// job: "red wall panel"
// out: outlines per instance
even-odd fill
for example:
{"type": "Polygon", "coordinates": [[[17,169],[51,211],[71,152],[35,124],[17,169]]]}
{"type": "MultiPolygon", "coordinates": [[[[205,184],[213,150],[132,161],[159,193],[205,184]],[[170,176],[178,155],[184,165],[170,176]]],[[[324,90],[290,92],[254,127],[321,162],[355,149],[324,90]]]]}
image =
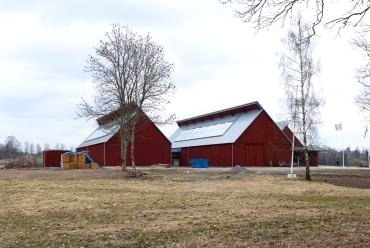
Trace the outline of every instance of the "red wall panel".
{"type": "Polygon", "coordinates": [[[88,151],[90,156],[93,158],[94,162],[98,163],[99,165],[103,165],[104,163],[104,144],[98,144],[94,145],[82,148],[78,148],[77,151],[88,151]]]}
{"type": "Polygon", "coordinates": [[[312,166],[318,166],[318,152],[316,151],[309,151],[309,165],[312,166]]]}
{"type": "Polygon", "coordinates": [[[277,166],[280,161],[285,161],[287,164],[290,160],[291,154],[291,145],[289,141],[270,117],[269,117],[264,110],[256,119],[238,139],[235,144],[235,163],[240,165],[249,166],[268,166],[271,162],[273,166],[277,166]]]}
{"type": "MultiPolygon", "coordinates": [[[[171,164],[171,144],[167,138],[162,133],[147,117],[138,123],[135,134],[135,162],[137,166],[149,166],[155,164],[171,164]]],[[[120,136],[117,134],[104,144],[100,144],[92,146],[80,148],[78,149],[79,151],[86,150],[90,152],[90,156],[100,165],[113,166],[121,166],[121,157],[120,136]],[[105,151],[105,159],[104,156],[104,149],[105,151]]],[[[127,152],[127,160],[129,166],[131,163],[130,145],[127,152]]]]}
{"type": "MultiPolygon", "coordinates": [[[[289,128],[285,127],[283,130],[283,132],[285,135],[289,140],[290,141],[292,141],[292,138],[293,134],[291,130],[289,128]]],[[[295,147],[303,147],[302,143],[295,137],[295,141],[294,139],[295,145],[294,143],[295,147]]]]}
{"type": "Polygon", "coordinates": [[[208,166],[231,166],[233,157],[232,156],[232,144],[222,144],[218,145],[212,145],[182,148],[181,151],[180,166],[190,166],[189,161],[192,159],[208,159],[208,166]]]}
{"type": "Polygon", "coordinates": [[[43,152],[43,165],[46,167],[60,167],[61,165],[61,155],[70,150],[46,150],[44,151],[43,152]]]}

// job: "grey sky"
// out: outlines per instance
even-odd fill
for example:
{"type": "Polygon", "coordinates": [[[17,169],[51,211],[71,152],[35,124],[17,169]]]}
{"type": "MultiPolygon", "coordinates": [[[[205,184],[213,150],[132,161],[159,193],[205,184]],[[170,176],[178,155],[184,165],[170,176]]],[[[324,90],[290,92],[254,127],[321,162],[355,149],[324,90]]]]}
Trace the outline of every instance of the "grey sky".
{"type": "MultiPolygon", "coordinates": [[[[0,26],[1,30],[0,49],[0,143],[8,135],[14,135],[23,142],[48,143],[53,146],[57,143],[64,143],[68,147],[78,145],[93,129],[95,125],[94,121],[76,119],[76,106],[82,98],[91,99],[93,92],[93,83],[89,74],[85,73],[83,69],[87,56],[93,53],[93,48],[110,28],[110,23],[117,22],[127,25],[141,34],[150,33],[155,41],[164,46],[168,60],[176,64],[173,76],[177,89],[171,105],[167,107],[168,111],[176,113],[179,119],[257,100],[275,120],[281,120],[283,111],[282,102],[285,93],[281,88],[280,72],[278,67],[280,54],[284,48],[282,41],[286,35],[286,30],[278,28],[257,33],[234,16],[232,8],[222,5],[216,0],[164,0],[90,1],[86,0],[38,1],[26,0],[22,1],[0,1],[0,26]]],[[[321,74],[315,80],[318,93],[324,98],[326,103],[322,111],[322,124],[319,129],[322,144],[340,147],[339,134],[335,132],[334,124],[342,122],[345,145],[364,147],[366,143],[363,137],[365,126],[362,115],[354,104],[354,98],[360,88],[354,77],[356,67],[361,63],[358,52],[353,50],[348,41],[352,36],[344,32],[340,38],[329,32],[322,32],[316,40],[315,53],[321,64],[321,74]]],[[[176,125],[161,127],[167,136],[173,132],[176,125]]]]}

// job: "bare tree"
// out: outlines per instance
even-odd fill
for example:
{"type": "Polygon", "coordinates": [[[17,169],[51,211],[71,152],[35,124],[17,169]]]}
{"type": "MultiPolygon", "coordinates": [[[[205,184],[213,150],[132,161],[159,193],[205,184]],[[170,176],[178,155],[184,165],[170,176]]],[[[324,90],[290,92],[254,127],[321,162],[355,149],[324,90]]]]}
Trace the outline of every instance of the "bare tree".
{"type": "Polygon", "coordinates": [[[359,39],[355,40],[354,45],[359,48],[367,59],[365,64],[360,68],[357,71],[357,76],[356,76],[359,83],[363,86],[361,91],[359,95],[357,96],[355,100],[358,106],[364,111],[367,121],[370,121],[370,114],[369,116],[370,110],[370,43],[364,38],[359,39]]]}
{"type": "Polygon", "coordinates": [[[5,141],[5,146],[4,144],[5,152],[6,156],[7,154],[8,159],[12,160],[13,159],[21,152],[21,145],[19,141],[17,140],[15,136],[8,136],[5,141]]]}
{"type": "MultiPolygon", "coordinates": [[[[360,0],[351,0],[353,1],[341,0],[332,1],[326,0],[219,0],[223,3],[235,4],[237,16],[246,22],[252,24],[256,30],[270,27],[274,24],[281,23],[283,26],[287,20],[294,20],[304,12],[307,25],[311,30],[309,35],[311,37],[316,34],[317,27],[321,24],[326,27],[338,27],[340,32],[341,28],[351,27],[357,31],[361,31],[361,38],[355,42],[356,46],[361,48],[364,52],[368,61],[370,61],[369,53],[370,43],[364,38],[370,31],[370,19],[369,15],[370,5],[370,1],[360,0]]],[[[363,85],[362,90],[355,100],[356,102],[364,112],[369,122],[370,113],[370,86],[368,80],[369,76],[370,62],[358,69],[357,76],[358,81],[363,85]]]]}
{"type": "Polygon", "coordinates": [[[63,144],[61,143],[56,143],[55,145],[55,149],[59,150],[63,150],[67,147],[63,144]]]}
{"type": "Polygon", "coordinates": [[[41,144],[36,144],[36,152],[39,156],[42,152],[42,149],[40,145],[41,144]]]}
{"type": "Polygon", "coordinates": [[[302,23],[300,17],[297,22],[297,31],[289,31],[287,45],[288,45],[289,55],[282,55],[281,62],[282,75],[284,76],[284,84],[286,92],[287,102],[287,106],[291,114],[292,121],[293,121],[303,142],[305,159],[306,173],[306,181],[311,179],[310,175],[308,149],[314,137],[317,133],[316,128],[319,122],[319,108],[322,104],[322,100],[317,97],[314,91],[312,80],[312,78],[318,71],[318,65],[314,63],[312,56],[312,45],[310,39],[312,32],[309,26],[302,23]]]}
{"type": "Polygon", "coordinates": [[[168,103],[168,96],[174,89],[173,83],[169,81],[173,66],[164,59],[164,51],[162,47],[153,42],[150,35],[143,37],[134,32],[127,27],[119,24],[113,24],[111,32],[107,33],[104,40],[101,40],[99,46],[95,49],[96,55],[89,57],[87,62],[86,71],[91,73],[96,83],[97,94],[94,103],[90,104],[85,101],[80,105],[79,117],[96,118],[106,119],[106,123],[109,121],[111,130],[118,131],[121,139],[121,158],[122,170],[126,172],[127,160],[127,152],[129,143],[131,150],[131,160],[134,172],[136,173],[134,150],[135,131],[138,122],[147,115],[153,121],[157,123],[163,123],[173,119],[173,115],[163,119],[163,106],[168,103]]]}
{"type": "Polygon", "coordinates": [[[24,153],[27,154],[29,153],[29,142],[27,141],[25,142],[24,143],[24,153]]]}
{"type": "Polygon", "coordinates": [[[45,152],[46,150],[50,150],[50,146],[47,142],[46,144],[45,142],[44,147],[45,152]]]}
{"type": "Polygon", "coordinates": [[[368,26],[369,20],[367,15],[370,8],[370,1],[358,0],[349,1],[343,0],[332,1],[324,0],[221,0],[222,3],[235,3],[237,7],[236,14],[246,22],[251,23],[257,29],[265,28],[277,23],[285,24],[286,19],[297,18],[303,11],[308,20],[311,31],[310,35],[314,35],[316,28],[319,24],[329,25],[330,26],[337,25],[341,28],[348,26],[356,27],[365,25],[368,26]]]}
{"type": "Polygon", "coordinates": [[[29,151],[32,156],[34,153],[34,145],[35,144],[31,143],[29,145],[29,151]]]}

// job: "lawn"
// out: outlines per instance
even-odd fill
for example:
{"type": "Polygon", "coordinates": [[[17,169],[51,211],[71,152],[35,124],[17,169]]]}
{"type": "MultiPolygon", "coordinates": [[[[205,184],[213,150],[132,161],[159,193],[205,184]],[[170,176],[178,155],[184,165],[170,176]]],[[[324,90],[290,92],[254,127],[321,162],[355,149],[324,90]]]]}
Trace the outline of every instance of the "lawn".
{"type": "Polygon", "coordinates": [[[312,182],[307,182],[301,179],[289,180],[285,176],[256,173],[232,173],[228,171],[198,171],[182,169],[146,169],[144,177],[137,179],[123,178],[118,170],[76,171],[44,170],[0,170],[0,247],[229,247],[370,247],[370,172],[365,170],[345,173],[314,173],[312,182]],[[365,182],[359,188],[356,182],[361,181],[365,182]]]}

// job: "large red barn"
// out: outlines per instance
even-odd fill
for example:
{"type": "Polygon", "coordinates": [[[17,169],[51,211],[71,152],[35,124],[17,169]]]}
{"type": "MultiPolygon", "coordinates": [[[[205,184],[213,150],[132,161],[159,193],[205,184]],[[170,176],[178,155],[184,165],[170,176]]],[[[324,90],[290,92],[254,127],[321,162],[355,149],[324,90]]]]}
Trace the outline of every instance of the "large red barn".
{"type": "MultiPolygon", "coordinates": [[[[134,150],[135,158],[135,164],[138,166],[148,166],[156,164],[171,164],[171,143],[153,122],[145,115],[140,120],[136,126],[135,137],[135,152],[134,150]]],[[[80,144],[77,149],[79,151],[87,151],[96,163],[102,166],[121,166],[121,154],[120,137],[119,133],[112,128],[110,124],[104,121],[104,117],[98,120],[99,127],[80,144]]],[[[127,155],[127,164],[131,165],[130,147],[129,145],[127,155]]]]}
{"type": "Polygon", "coordinates": [[[208,166],[233,166],[237,165],[246,166],[276,166],[289,163],[291,156],[291,142],[266,112],[258,102],[250,103],[194,117],[177,121],[179,127],[171,137],[173,155],[175,164],[182,166],[189,166],[191,159],[208,159],[208,166]]]}

